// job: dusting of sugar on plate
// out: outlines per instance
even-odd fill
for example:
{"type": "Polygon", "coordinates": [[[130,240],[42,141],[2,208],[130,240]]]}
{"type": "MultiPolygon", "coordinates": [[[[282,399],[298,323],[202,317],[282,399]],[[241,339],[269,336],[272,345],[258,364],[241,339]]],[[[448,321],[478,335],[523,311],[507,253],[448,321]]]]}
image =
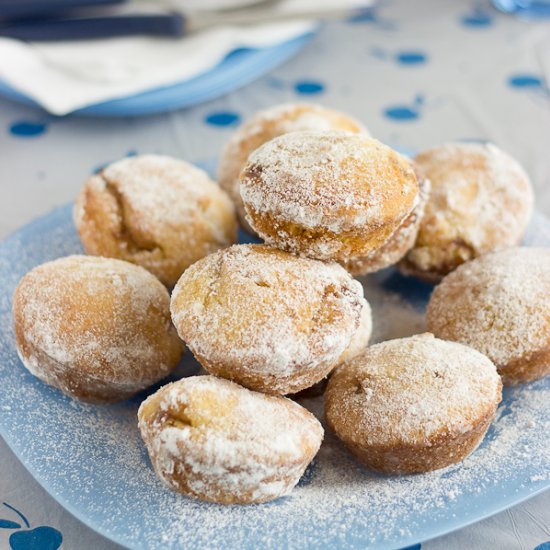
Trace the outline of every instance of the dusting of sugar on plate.
{"type": "MultiPolygon", "coordinates": [[[[136,411],[145,393],[125,403],[103,407],[77,403],[37,380],[21,366],[14,349],[10,309],[11,293],[21,275],[36,264],[67,254],[81,251],[70,220],[70,207],[56,211],[24,228],[0,247],[0,404],[0,433],[37,479],[75,515],[96,530],[130,548],[166,549],[187,548],[325,548],[341,546],[348,548],[381,548],[405,546],[463,525],[550,486],[549,417],[550,384],[548,379],[506,391],[496,420],[482,445],[464,463],[424,475],[391,478],[371,473],[357,463],[329,431],[319,453],[297,487],[289,496],[267,504],[251,506],[219,506],[191,500],[164,488],[154,474],[137,430],[136,411]]],[[[423,308],[431,288],[389,270],[363,279],[366,296],[374,309],[374,342],[424,331],[423,308]]],[[[548,222],[538,217],[531,228],[529,245],[548,246],[548,222]]],[[[322,419],[322,399],[303,399],[301,403],[322,419]]]]}

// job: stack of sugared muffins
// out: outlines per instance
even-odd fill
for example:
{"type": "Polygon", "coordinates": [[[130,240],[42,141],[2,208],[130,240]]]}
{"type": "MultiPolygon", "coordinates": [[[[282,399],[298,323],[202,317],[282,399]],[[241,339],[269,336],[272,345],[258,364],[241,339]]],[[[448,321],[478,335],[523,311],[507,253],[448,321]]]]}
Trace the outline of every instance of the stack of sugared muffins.
{"type": "Polygon", "coordinates": [[[38,377],[74,397],[98,403],[124,399],[172,373],[186,345],[209,375],[184,378],[163,387],[143,402],[138,413],[141,433],[158,476],[170,487],[191,496],[219,503],[250,503],[267,501],[289,493],[321,446],[324,428],[312,414],[288,397],[313,387],[321,393],[328,378],[325,405],[327,424],[367,467],[390,473],[425,472],[463,460],[479,444],[494,417],[501,395],[501,375],[506,383],[518,383],[544,376],[550,369],[550,251],[518,248],[533,206],[530,182],[518,163],[493,145],[449,144],[431,149],[410,160],[370,136],[361,124],[345,114],[315,105],[281,105],[258,113],[233,134],[220,159],[219,187],[202,171],[180,160],[152,155],[123,159],[89,178],[75,204],[74,219],[87,256],[72,256],[39,266],[26,275],[15,292],[13,309],[18,350],[25,366],[38,377]],[[371,310],[354,275],[364,275],[397,264],[402,271],[436,283],[444,277],[428,307],[428,333],[367,347],[372,327],[371,310]],[[236,244],[237,217],[244,229],[262,239],[264,244],[236,244]]]}

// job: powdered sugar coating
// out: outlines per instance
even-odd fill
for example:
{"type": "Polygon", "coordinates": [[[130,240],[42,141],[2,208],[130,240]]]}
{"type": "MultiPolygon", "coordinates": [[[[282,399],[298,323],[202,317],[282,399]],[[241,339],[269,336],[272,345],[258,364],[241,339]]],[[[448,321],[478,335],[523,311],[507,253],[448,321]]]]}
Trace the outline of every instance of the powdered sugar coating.
{"type": "Polygon", "coordinates": [[[74,213],[74,219],[86,251],[91,254],[120,258],[143,266],[170,286],[174,284],[186,267],[213,251],[228,246],[236,241],[236,222],[233,206],[229,198],[209,177],[205,172],[184,161],[162,155],[144,155],[124,159],[111,164],[87,181],[76,202],[74,213]]]}
{"type": "Polygon", "coordinates": [[[532,213],[533,205],[533,193],[529,177],[517,161],[491,143],[483,144],[448,143],[428,150],[418,155],[414,160],[432,182],[432,190],[421,225],[415,246],[406,257],[405,269],[436,280],[462,263],[487,252],[518,244],[523,236],[532,213]]]}
{"type": "Polygon", "coordinates": [[[365,135],[346,132],[293,132],[271,140],[252,153],[241,175],[241,194],[249,223],[267,243],[314,258],[344,260],[354,256],[364,255],[381,246],[416,205],[418,198],[418,183],[411,165],[406,159],[383,144],[365,135]]]}
{"type": "Polygon", "coordinates": [[[24,276],[14,294],[13,314],[19,354],[26,367],[37,377],[71,395],[91,401],[109,401],[126,398],[168,375],[176,366],[183,349],[169,318],[169,295],[161,283],[144,269],[122,261],[98,257],[70,256],[37,267],[24,276]]]}
{"type": "Polygon", "coordinates": [[[407,338],[387,341],[370,347],[361,355],[337,369],[331,378],[327,392],[327,417],[338,432],[344,430],[354,443],[378,447],[403,446],[411,447],[429,445],[440,437],[456,437],[474,428],[480,418],[492,417],[501,398],[501,382],[495,367],[488,358],[467,346],[434,338],[428,333],[407,338]]]}
{"type": "Polygon", "coordinates": [[[522,359],[527,362],[534,354],[550,350],[550,249],[538,248],[511,248],[498,252],[485,255],[463,265],[443,279],[434,292],[428,305],[427,314],[428,327],[439,337],[464,343],[473,347],[491,358],[505,376],[509,364],[522,359]]]}
{"type": "Polygon", "coordinates": [[[138,414],[140,431],[149,451],[157,476],[171,488],[202,499],[222,503],[247,503],[268,501],[288,493],[296,484],[307,466],[319,449],[324,434],[321,425],[312,414],[291,400],[253,392],[228,381],[211,376],[200,376],[181,380],[165,386],[141,405],[138,414]]]}
{"type": "Polygon", "coordinates": [[[173,321],[180,335],[201,363],[209,372],[232,379],[248,387],[270,393],[292,393],[310,386],[321,379],[337,365],[350,346],[356,350],[366,345],[371,329],[370,308],[363,296],[363,287],[340,266],[303,258],[263,245],[237,245],[206,257],[186,270],[173,292],[171,307],[173,321]]]}
{"type": "Polygon", "coordinates": [[[252,231],[245,217],[245,212],[240,193],[239,175],[247,161],[250,153],[271,139],[290,132],[303,131],[328,131],[335,130],[369,134],[366,130],[358,121],[343,113],[319,105],[306,103],[287,103],[273,106],[258,112],[235,131],[221,153],[218,173],[220,186],[229,194],[235,204],[241,223],[247,230],[252,231]]]}

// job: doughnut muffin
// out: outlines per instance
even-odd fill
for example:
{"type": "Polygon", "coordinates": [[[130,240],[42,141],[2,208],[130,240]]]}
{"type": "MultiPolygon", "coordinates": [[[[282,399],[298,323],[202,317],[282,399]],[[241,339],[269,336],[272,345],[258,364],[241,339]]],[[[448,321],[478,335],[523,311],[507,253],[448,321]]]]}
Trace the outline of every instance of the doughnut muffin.
{"type": "Polygon", "coordinates": [[[439,469],[463,460],[478,446],[492,421],[501,398],[502,383],[494,365],[487,357],[467,346],[434,338],[431,333],[387,341],[370,347],[362,354],[338,368],[330,378],[325,395],[325,412],[328,425],[362,463],[374,470],[391,474],[405,474],[418,473],[439,469]]]}
{"type": "Polygon", "coordinates": [[[463,343],[476,349],[490,358],[496,365],[505,385],[512,385],[531,381],[547,375],[550,371],[550,249],[534,248],[512,248],[483,256],[461,266],[457,270],[445,277],[432,294],[427,310],[427,321],[429,329],[438,337],[463,343]]]}
{"type": "Polygon", "coordinates": [[[222,152],[219,167],[219,184],[227,192],[234,202],[241,225],[249,232],[253,232],[246,220],[242,201],[239,190],[240,186],[239,175],[246,163],[250,154],[256,149],[271,139],[290,132],[311,130],[324,131],[337,130],[358,133],[367,133],[365,129],[358,121],[343,113],[316,104],[299,103],[277,105],[258,112],[236,130],[222,152]]]}
{"type": "Polygon", "coordinates": [[[323,437],[323,429],[315,417],[304,408],[286,398],[270,396],[248,390],[232,382],[211,376],[199,376],[183,379],[163,387],[143,402],[138,411],[139,427],[157,476],[170,488],[191,497],[223,504],[246,504],[266,502],[289,493],[299,480],[308,465],[319,450],[323,437]]]}
{"type": "Polygon", "coordinates": [[[204,368],[212,374],[235,381],[248,388],[272,394],[295,393],[320,381],[345,358],[351,357],[367,345],[372,326],[370,308],[363,296],[363,288],[342,267],[299,257],[265,245],[236,245],[208,256],[186,270],[173,291],[171,304],[172,318],[178,332],[204,368]]]}
{"type": "Polygon", "coordinates": [[[354,276],[360,276],[375,272],[398,263],[414,245],[429,196],[431,185],[428,179],[419,175],[418,171],[416,171],[419,184],[419,199],[417,205],[401,224],[383,245],[369,255],[352,259],[341,264],[354,276]]]}
{"type": "Polygon", "coordinates": [[[17,349],[22,362],[32,374],[70,396],[93,403],[111,402],[125,399],[155,383],[172,372],[178,362],[183,351],[183,345],[170,321],[169,296],[165,287],[145,269],[120,260],[85,256],[70,256],[37,266],[22,278],[13,296],[13,316],[17,349]]]}
{"type": "Polygon", "coordinates": [[[183,271],[194,262],[212,252],[236,242],[237,234],[237,223],[231,199],[208,176],[205,172],[184,161],[165,156],[145,155],[123,159],[108,166],[88,179],[77,199],[74,211],[74,220],[86,253],[121,259],[140,265],[150,271],[169,287],[173,286],[183,271]]]}
{"type": "Polygon", "coordinates": [[[449,143],[428,150],[418,155],[415,161],[431,182],[432,189],[414,246],[407,254],[400,266],[404,273],[414,275],[429,282],[436,282],[459,265],[488,252],[517,245],[523,237],[533,209],[533,192],[529,178],[517,161],[492,144],[471,144],[449,143]]]}
{"type": "Polygon", "coordinates": [[[240,190],[247,218],[253,229],[269,244],[311,258],[344,262],[368,255],[381,248],[417,205],[419,188],[415,173],[409,161],[385,145],[365,135],[345,132],[292,132],[271,140],[252,153],[241,174],[240,190]]]}

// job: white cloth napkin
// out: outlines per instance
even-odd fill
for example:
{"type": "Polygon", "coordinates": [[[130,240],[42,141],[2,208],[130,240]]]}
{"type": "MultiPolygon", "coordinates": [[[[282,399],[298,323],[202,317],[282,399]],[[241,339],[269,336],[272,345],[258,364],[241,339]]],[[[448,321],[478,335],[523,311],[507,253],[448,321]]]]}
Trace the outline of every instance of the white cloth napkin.
{"type": "MultiPolygon", "coordinates": [[[[52,114],[64,115],[81,108],[113,99],[131,96],[138,93],[188,80],[214,67],[232,50],[243,47],[260,48],[276,45],[308,32],[314,28],[316,21],[304,19],[242,27],[215,27],[178,39],[134,37],[87,41],[29,43],[0,37],[0,78],[12,87],[30,97],[52,114]]],[[[277,11],[290,13],[313,7],[321,11],[332,8],[353,8],[371,3],[357,0],[282,0],[277,7],[277,11]]]]}

